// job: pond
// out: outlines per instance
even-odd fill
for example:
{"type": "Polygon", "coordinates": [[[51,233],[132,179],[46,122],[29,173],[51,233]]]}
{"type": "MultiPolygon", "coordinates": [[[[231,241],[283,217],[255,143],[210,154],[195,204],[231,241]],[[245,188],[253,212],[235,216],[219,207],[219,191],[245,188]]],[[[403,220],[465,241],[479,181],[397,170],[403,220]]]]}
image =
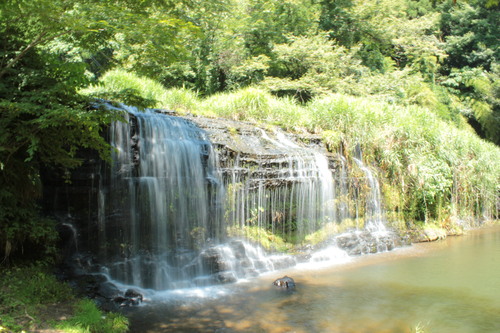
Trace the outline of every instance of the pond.
{"type": "Polygon", "coordinates": [[[462,237],[450,237],[445,240],[432,243],[419,244],[389,252],[350,259],[326,268],[300,267],[289,270],[271,273],[248,281],[226,286],[192,290],[182,290],[156,295],[142,306],[127,313],[131,320],[132,332],[369,332],[500,332],[500,226],[472,231],[462,237]],[[271,281],[286,274],[294,278],[297,286],[294,292],[284,292],[273,287],[271,281]]]}

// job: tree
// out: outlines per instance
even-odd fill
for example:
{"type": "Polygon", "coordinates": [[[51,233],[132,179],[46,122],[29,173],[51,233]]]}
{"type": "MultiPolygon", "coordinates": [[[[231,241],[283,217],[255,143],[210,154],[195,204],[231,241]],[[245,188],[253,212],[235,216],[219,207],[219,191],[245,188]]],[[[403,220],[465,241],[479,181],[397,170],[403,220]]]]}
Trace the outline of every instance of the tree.
{"type": "Polygon", "coordinates": [[[274,49],[274,59],[271,64],[268,77],[261,83],[277,95],[290,94],[305,102],[314,95],[330,92],[343,92],[352,94],[355,84],[361,75],[368,72],[367,68],[361,65],[361,61],[355,57],[356,49],[351,51],[328,40],[327,36],[321,35],[302,37],[289,36],[290,42],[276,45],[274,49]]]}
{"type": "Polygon", "coordinates": [[[0,37],[3,47],[0,56],[0,157],[0,262],[7,262],[10,256],[22,254],[25,248],[25,255],[48,253],[53,247],[56,237],[52,222],[41,217],[38,211],[37,200],[41,193],[40,169],[48,167],[58,169],[63,173],[77,166],[82,162],[77,156],[78,149],[96,149],[105,158],[110,148],[101,135],[101,130],[114,116],[107,111],[88,108],[88,103],[77,95],[77,90],[88,83],[88,78],[85,74],[86,65],[81,58],[62,53],[51,47],[58,41],[73,42],[74,47],[92,46],[98,43],[107,32],[95,28],[103,25],[98,22],[85,21],[82,14],[88,8],[75,1],[37,1],[7,0],[0,5],[0,37]]]}
{"type": "Polygon", "coordinates": [[[498,63],[500,56],[500,47],[498,41],[498,37],[500,34],[500,28],[497,23],[500,19],[499,5],[482,0],[478,0],[467,3],[459,2],[455,7],[445,3],[438,8],[442,11],[440,27],[446,44],[445,49],[448,55],[443,68],[445,73],[449,73],[452,68],[475,67],[481,67],[489,72],[493,63],[498,63]]]}

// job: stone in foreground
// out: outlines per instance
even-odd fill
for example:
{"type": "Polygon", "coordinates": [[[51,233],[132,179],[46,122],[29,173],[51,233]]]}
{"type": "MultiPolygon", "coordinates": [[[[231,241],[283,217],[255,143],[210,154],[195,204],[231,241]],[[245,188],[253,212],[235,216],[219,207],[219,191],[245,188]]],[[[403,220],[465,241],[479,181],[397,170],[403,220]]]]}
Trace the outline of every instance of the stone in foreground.
{"type": "Polygon", "coordinates": [[[273,282],[273,285],[285,289],[294,289],[295,287],[295,283],[293,279],[287,276],[285,276],[283,277],[278,279],[273,282]]]}

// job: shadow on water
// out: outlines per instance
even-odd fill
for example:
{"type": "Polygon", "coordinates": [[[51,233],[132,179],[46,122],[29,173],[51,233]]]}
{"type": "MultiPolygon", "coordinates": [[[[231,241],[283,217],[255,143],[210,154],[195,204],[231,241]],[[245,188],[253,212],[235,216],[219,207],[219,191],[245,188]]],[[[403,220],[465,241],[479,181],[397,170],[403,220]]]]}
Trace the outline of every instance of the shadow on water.
{"type": "Polygon", "coordinates": [[[425,332],[463,333],[476,332],[500,332],[500,307],[499,294],[500,268],[498,260],[500,228],[488,236],[471,236],[439,243],[415,246],[411,249],[360,258],[354,262],[322,270],[304,270],[286,271],[287,275],[293,276],[297,284],[296,291],[284,292],[271,285],[272,281],[284,273],[275,273],[262,276],[251,281],[220,287],[224,291],[216,296],[192,297],[177,297],[154,301],[129,311],[132,332],[308,332],[367,332],[415,332],[418,327],[425,332]],[[462,260],[459,264],[457,258],[462,260]]]}

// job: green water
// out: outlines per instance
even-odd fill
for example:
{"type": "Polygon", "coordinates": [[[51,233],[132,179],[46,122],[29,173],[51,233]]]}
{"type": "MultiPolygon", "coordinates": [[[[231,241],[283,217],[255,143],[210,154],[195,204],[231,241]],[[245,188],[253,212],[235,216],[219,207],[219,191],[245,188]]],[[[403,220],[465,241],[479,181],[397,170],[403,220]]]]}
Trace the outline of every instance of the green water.
{"type": "Polygon", "coordinates": [[[297,269],[273,274],[245,283],[232,286],[225,296],[161,302],[145,306],[131,315],[133,331],[142,332],[360,332],[500,332],[500,227],[493,227],[435,243],[419,244],[392,252],[358,258],[348,263],[319,270],[297,269]],[[285,274],[292,276],[298,285],[294,293],[284,293],[271,287],[270,281],[285,274]]]}

